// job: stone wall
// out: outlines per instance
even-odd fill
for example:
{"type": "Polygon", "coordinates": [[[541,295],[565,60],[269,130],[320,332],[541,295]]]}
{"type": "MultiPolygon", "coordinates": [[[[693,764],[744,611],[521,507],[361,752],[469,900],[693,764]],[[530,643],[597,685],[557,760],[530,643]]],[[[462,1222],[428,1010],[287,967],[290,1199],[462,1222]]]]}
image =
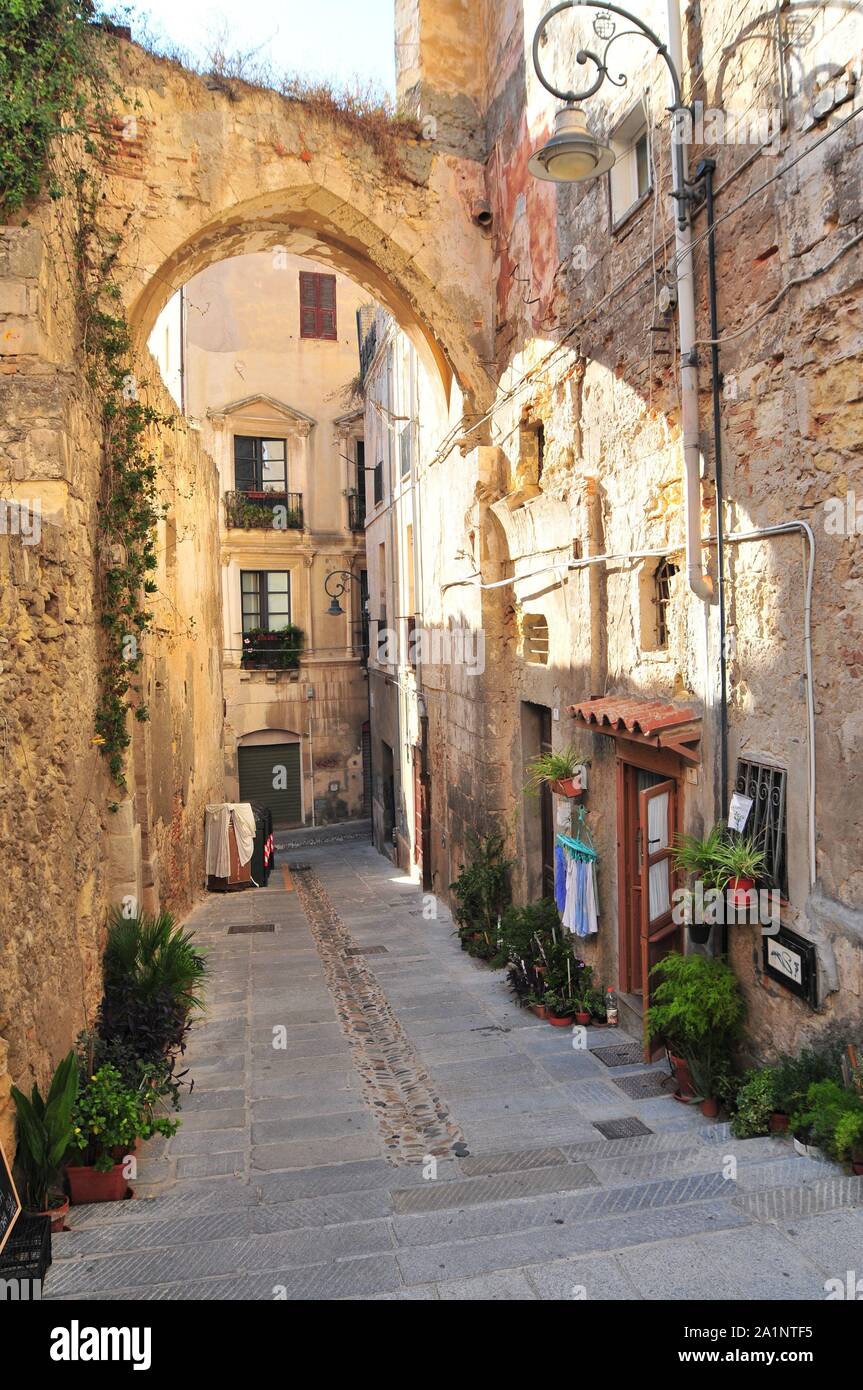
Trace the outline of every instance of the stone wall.
{"type": "MultiPolygon", "coordinates": [[[[214,467],[196,439],[181,428],[152,431],[148,442],[159,465],[159,492],[168,516],[160,525],[154,633],[146,640],[142,685],[152,713],[149,724],[133,723],[126,796],[111,782],[94,736],[101,643],[98,608],[97,551],[101,462],[99,406],[86,382],[76,332],[60,227],[50,207],[36,209],[27,228],[0,228],[0,612],[0,703],[3,708],[0,830],[0,1142],[13,1149],[12,1119],[5,1101],[10,1079],[26,1089],[34,1078],[43,1084],[80,1029],[92,1020],[101,994],[100,960],[109,908],[127,894],[150,906],[184,912],[203,883],[203,804],[221,796],[221,758],[215,734],[221,721],[220,615],[214,467]]],[[[157,380],[143,381],[140,392],[162,412],[172,404],[157,380]]]]}

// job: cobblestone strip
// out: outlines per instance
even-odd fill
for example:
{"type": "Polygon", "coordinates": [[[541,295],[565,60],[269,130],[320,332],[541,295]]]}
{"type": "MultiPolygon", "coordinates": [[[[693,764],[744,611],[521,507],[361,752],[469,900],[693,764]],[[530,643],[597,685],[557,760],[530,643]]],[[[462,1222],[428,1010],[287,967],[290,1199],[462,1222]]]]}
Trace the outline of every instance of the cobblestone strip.
{"type": "Polygon", "coordinates": [[[336,912],[318,876],[311,869],[293,869],[294,883],[318,950],[343,1031],[351,1044],[352,1059],[364,1084],[365,1097],[372,1110],[392,1164],[420,1163],[426,1155],[451,1157],[454,1147],[464,1145],[463,1137],[391,1009],[376,978],[361,957],[347,954],[358,945],[336,912]]]}

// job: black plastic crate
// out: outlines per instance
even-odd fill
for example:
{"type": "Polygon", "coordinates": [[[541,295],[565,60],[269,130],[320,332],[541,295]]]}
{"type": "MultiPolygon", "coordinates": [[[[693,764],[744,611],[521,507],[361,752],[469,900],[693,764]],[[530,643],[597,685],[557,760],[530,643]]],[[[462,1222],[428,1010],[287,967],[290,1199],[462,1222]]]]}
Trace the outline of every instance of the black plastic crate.
{"type": "Polygon", "coordinates": [[[43,1281],[52,1261],[51,1230],[51,1218],[47,1216],[31,1216],[21,1213],[0,1255],[0,1280],[43,1281]]]}

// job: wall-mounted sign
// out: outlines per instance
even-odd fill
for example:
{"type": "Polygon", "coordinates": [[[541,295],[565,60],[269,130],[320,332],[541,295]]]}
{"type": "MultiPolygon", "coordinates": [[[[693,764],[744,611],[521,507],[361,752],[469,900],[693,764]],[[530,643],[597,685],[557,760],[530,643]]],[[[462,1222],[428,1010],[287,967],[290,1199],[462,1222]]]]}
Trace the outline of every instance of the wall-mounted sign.
{"type": "Polygon", "coordinates": [[[11,1169],[2,1146],[0,1144],[0,1251],[1,1253],[9,1237],[21,1211],[21,1205],[12,1175],[11,1169]]]}
{"type": "Polygon", "coordinates": [[[814,945],[787,928],[781,928],[776,935],[763,937],[763,963],[765,974],[814,1007],[817,1002],[817,953],[814,945]]]}
{"type": "Polygon", "coordinates": [[[728,818],[728,828],[738,832],[743,832],[753,804],[753,800],[738,792],[732,794],[728,818]]]}

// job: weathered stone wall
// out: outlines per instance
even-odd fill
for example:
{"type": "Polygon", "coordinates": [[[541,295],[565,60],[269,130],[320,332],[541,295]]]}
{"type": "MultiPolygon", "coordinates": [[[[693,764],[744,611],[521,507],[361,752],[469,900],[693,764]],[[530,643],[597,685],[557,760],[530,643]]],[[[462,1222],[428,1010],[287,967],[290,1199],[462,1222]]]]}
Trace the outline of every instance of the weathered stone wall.
{"type": "MultiPolygon", "coordinates": [[[[789,899],[782,920],[818,945],[821,998],[817,1012],[763,979],[758,928],[731,928],[731,952],[749,1004],[751,1050],[760,1056],[833,1028],[859,1028],[863,985],[863,908],[859,864],[863,795],[859,784],[861,651],[860,524],[830,530],[830,503],[841,498],[849,518],[861,489],[861,257],[861,121],[838,126],[851,107],[862,46],[860,18],[819,8],[784,33],[782,78],[776,44],[754,4],[689,6],[684,15],[684,97],[746,120],[738,131],[709,122],[693,133],[690,168],[704,155],[716,159],[719,314],[723,395],[721,410],[726,532],[741,533],[798,518],[812,522],[816,540],[813,619],[816,720],[817,887],[809,886],[806,694],[802,617],[807,561],[799,536],[728,544],[727,555],[730,757],[760,758],[786,768],[789,899]]],[[[718,614],[688,591],[683,563],[683,471],[675,316],[660,313],[656,296],[674,278],[666,69],[642,40],[628,37],[613,48],[614,69],[629,74],[626,88],[605,87],[584,104],[592,127],[605,139],[640,97],[647,103],[652,189],[612,228],[607,179],[560,188],[532,179],[526,161],[548,136],[555,107],[534,76],[529,44],[543,8],[537,0],[509,0],[474,7],[463,52],[484,45],[485,174],[494,261],[496,408],[486,436],[502,455],[500,484],[481,511],[482,580],[515,576],[501,610],[482,600],[495,637],[487,645],[502,678],[486,680],[482,727],[495,730],[486,747],[502,772],[501,818],[512,821],[518,896],[536,876],[526,848],[536,837],[519,804],[524,761],[518,706],[528,700],[562,713],[552,726],[556,748],[573,738],[564,707],[588,696],[621,691],[654,695],[692,705],[704,718],[701,765],[681,778],[685,828],[701,832],[723,811],[718,794],[718,614]],[[666,548],[676,565],[666,649],[650,641],[653,561],[638,555],[666,548]],[[548,620],[551,647],[547,666],[525,663],[522,632],[532,614],[548,620]],[[532,475],[530,429],[544,427],[544,465],[540,482],[532,475]],[[568,561],[593,554],[634,557],[564,573],[568,561]]],[[[606,739],[581,735],[578,746],[591,761],[589,819],[601,856],[602,928],[587,952],[606,982],[618,982],[616,748],[606,739]]],[[[439,724],[436,782],[447,785],[453,824],[482,821],[488,802],[472,773],[478,744],[439,724]]],[[[556,19],[542,53],[543,68],[562,83],[586,86],[593,73],[574,62],[577,49],[596,45],[588,11],[556,19]]],[[[443,57],[422,4],[405,2],[399,23],[430,50],[406,57],[406,87],[431,90],[443,57]]],[[[699,348],[703,536],[715,531],[709,351],[699,348]]],[[[704,209],[695,217],[697,336],[709,338],[704,209]]],[[[467,460],[454,453],[441,468],[440,492],[463,487],[467,460]]],[[[639,5],[638,15],[664,35],[665,5],[639,5]]],[[[447,674],[438,703],[457,710],[462,693],[447,674]]],[[[444,565],[432,530],[424,534],[430,569],[444,565]]],[[[465,537],[447,532],[444,551],[457,550],[465,537]]],[[[715,549],[707,546],[704,565],[715,575],[715,549]]]]}
{"type": "MultiPolygon", "coordinates": [[[[159,466],[159,493],[168,515],[159,528],[154,631],[145,641],[144,694],[152,715],[147,725],[133,721],[126,796],[111,782],[94,736],[101,644],[97,581],[98,521],[101,469],[99,405],[84,377],[60,225],[50,207],[31,213],[32,227],[2,229],[0,239],[0,493],[0,697],[3,709],[0,821],[0,1033],[7,1080],[0,1076],[0,1140],[12,1150],[12,1119],[5,1102],[9,1077],[23,1087],[45,1081],[80,1029],[92,1020],[101,994],[100,960],[108,908],[127,894],[150,906],[185,911],[203,882],[203,805],[221,795],[221,757],[213,735],[222,720],[215,469],[196,438],[181,429],[151,430],[148,442],[159,466]]],[[[156,378],[146,384],[140,373],[140,393],[160,411],[171,413],[171,402],[156,378]]]]}

